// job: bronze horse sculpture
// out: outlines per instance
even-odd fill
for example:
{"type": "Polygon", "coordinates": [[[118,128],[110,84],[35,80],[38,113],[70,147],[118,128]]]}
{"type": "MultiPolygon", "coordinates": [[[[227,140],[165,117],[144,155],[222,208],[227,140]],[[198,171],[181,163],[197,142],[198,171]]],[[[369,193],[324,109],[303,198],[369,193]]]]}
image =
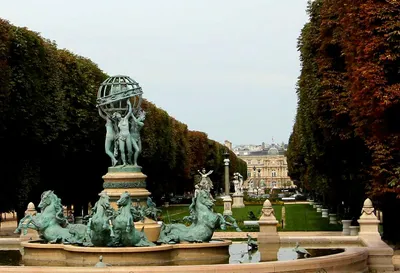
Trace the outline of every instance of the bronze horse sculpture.
{"type": "Polygon", "coordinates": [[[37,207],[42,211],[35,216],[27,215],[21,219],[15,233],[19,233],[23,231],[25,235],[27,232],[27,228],[37,230],[40,236],[45,242],[54,243],[82,244],[89,240],[88,235],[86,232],[86,226],[82,224],[69,224],[63,213],[63,208],[61,204],[61,200],[54,194],[54,192],[49,190],[42,193],[40,203],[37,207]]]}
{"type": "Polygon", "coordinates": [[[210,197],[209,191],[203,190],[198,190],[197,194],[193,197],[192,202],[189,208],[190,212],[190,216],[183,218],[193,223],[189,226],[180,223],[176,224],[171,224],[163,225],[161,231],[160,236],[157,242],[160,243],[170,244],[179,243],[184,241],[191,242],[209,242],[213,235],[215,229],[219,227],[224,230],[226,229],[226,224],[227,224],[222,215],[213,211],[214,202],[210,197]]]}
{"type": "Polygon", "coordinates": [[[113,217],[115,216],[115,212],[111,206],[109,201],[109,197],[106,192],[102,191],[99,195],[100,197],[92,209],[92,212],[89,219],[87,227],[87,231],[90,235],[91,239],[91,243],[95,246],[113,246],[114,240],[114,232],[112,222],[113,217]]]}

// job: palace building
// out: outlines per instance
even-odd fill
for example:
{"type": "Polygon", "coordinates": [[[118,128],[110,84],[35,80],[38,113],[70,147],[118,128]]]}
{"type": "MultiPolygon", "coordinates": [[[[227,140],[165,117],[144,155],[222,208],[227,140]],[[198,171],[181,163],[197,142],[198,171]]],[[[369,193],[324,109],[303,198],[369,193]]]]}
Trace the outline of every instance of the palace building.
{"type": "Polygon", "coordinates": [[[254,188],[291,188],[295,186],[288,175],[287,164],[287,160],[285,154],[287,148],[287,144],[278,144],[274,143],[267,145],[263,143],[260,145],[244,145],[236,146],[233,150],[237,156],[247,163],[247,174],[248,178],[243,185],[247,188],[251,182],[254,188]]]}

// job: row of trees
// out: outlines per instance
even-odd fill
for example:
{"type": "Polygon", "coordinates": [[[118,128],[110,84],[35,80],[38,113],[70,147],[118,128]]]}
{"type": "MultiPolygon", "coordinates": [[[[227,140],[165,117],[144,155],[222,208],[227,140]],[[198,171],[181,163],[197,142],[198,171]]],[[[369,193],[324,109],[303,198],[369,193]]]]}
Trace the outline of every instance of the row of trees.
{"type": "Polygon", "coordinates": [[[399,205],[395,198],[400,196],[400,32],[400,3],[395,1],[361,0],[316,0],[309,3],[308,12],[310,19],[302,30],[298,45],[301,56],[302,67],[297,89],[298,99],[298,107],[293,131],[290,137],[287,155],[290,176],[321,199],[333,209],[343,202],[345,207],[350,208],[350,214],[357,217],[364,198],[368,196],[372,197],[376,204],[384,209],[385,217],[385,233],[390,237],[395,237],[388,228],[392,223],[391,210],[387,206],[399,205]]]}
{"type": "MultiPolygon", "coordinates": [[[[100,83],[109,77],[91,61],[68,51],[57,49],[56,43],[43,39],[40,35],[25,28],[16,27],[0,19],[0,146],[2,153],[0,160],[0,212],[15,209],[20,213],[25,209],[28,201],[38,201],[43,190],[54,189],[62,199],[64,204],[75,204],[76,209],[83,204],[97,199],[97,195],[102,189],[102,177],[106,172],[110,161],[104,152],[104,121],[99,116],[95,107],[97,90],[100,83]]],[[[148,187],[156,198],[168,192],[180,193],[193,190],[193,177],[199,168],[215,169],[212,178],[218,189],[222,185],[223,163],[222,154],[225,148],[221,144],[209,139],[205,133],[189,131],[186,125],[176,120],[150,102],[144,101],[143,108],[148,112],[142,133],[143,152],[138,162],[143,166],[143,172],[148,175],[148,187]]],[[[246,163],[231,153],[231,172],[238,171],[246,175],[246,163]]]]}
{"type": "Polygon", "coordinates": [[[154,196],[160,196],[164,193],[193,191],[195,177],[203,167],[207,170],[214,170],[211,176],[214,186],[214,190],[220,192],[224,185],[224,153],[228,150],[230,161],[230,176],[232,177],[234,172],[239,172],[247,177],[247,164],[223,145],[213,140],[209,139],[205,133],[201,132],[188,130],[187,125],[182,123],[171,117],[165,111],[158,108],[153,104],[145,100],[142,107],[146,112],[146,121],[142,133],[143,151],[139,160],[143,167],[143,171],[148,177],[148,187],[154,196]]]}

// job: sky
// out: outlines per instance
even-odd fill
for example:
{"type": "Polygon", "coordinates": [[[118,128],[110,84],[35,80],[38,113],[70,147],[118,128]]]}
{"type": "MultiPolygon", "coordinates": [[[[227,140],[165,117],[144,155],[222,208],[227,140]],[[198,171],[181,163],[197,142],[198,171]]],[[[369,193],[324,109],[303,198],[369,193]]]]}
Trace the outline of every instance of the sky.
{"type": "Polygon", "coordinates": [[[306,12],[307,0],[138,0],[80,0],[59,1],[49,0],[32,1],[26,0],[12,0],[1,6],[0,17],[17,26],[23,26],[40,33],[43,37],[55,41],[59,48],[64,48],[90,59],[110,76],[120,74],[129,76],[139,83],[143,89],[143,96],[178,120],[188,125],[189,129],[206,132],[210,138],[220,142],[228,139],[233,145],[271,143],[273,137],[275,142],[287,142],[293,127],[297,103],[296,82],[300,72],[299,54],[297,50],[297,40],[303,26],[308,19],[306,12]]]}

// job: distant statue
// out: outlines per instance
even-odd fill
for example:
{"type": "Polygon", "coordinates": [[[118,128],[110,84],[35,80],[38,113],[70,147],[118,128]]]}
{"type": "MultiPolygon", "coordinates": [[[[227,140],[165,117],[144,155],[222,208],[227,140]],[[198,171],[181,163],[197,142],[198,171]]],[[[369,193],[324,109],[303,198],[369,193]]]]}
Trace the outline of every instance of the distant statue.
{"type": "Polygon", "coordinates": [[[208,176],[211,174],[212,174],[213,170],[210,170],[210,171],[206,173],[206,171],[204,167],[201,172],[198,169],[198,172],[201,176],[201,178],[199,182],[195,185],[195,196],[197,195],[200,190],[204,190],[209,193],[211,200],[215,201],[214,200],[211,194],[211,189],[213,189],[213,184],[211,180],[208,176]]]}
{"type": "Polygon", "coordinates": [[[208,176],[213,173],[213,170],[210,170],[210,171],[206,173],[206,171],[204,167],[200,173],[199,169],[198,172],[201,176],[201,179],[199,183],[200,188],[205,190],[209,192],[213,187],[212,181],[211,180],[208,176]]]}
{"type": "Polygon", "coordinates": [[[118,120],[118,124],[119,132],[118,139],[119,149],[122,161],[122,167],[126,166],[127,164],[131,164],[131,160],[133,152],[132,149],[132,144],[129,127],[129,119],[132,113],[132,107],[130,102],[128,98],[127,102],[128,106],[128,112],[123,118],[120,113],[116,112],[114,112],[113,116],[118,120]],[[129,158],[126,158],[125,149],[126,148],[127,149],[128,157],[129,158]]]}
{"type": "Polygon", "coordinates": [[[112,166],[116,165],[118,161],[115,156],[114,151],[115,144],[117,135],[117,131],[115,123],[111,118],[104,114],[102,110],[99,108],[98,110],[101,117],[106,120],[106,126],[105,124],[106,130],[105,147],[105,151],[107,155],[111,158],[112,162],[112,166]]]}
{"type": "Polygon", "coordinates": [[[234,176],[233,182],[234,186],[234,192],[235,194],[239,194],[240,193],[239,180],[238,173],[235,173],[233,174],[234,176]]]}
{"type": "Polygon", "coordinates": [[[248,190],[248,192],[254,192],[254,183],[252,179],[249,183],[248,190]]]}
{"type": "Polygon", "coordinates": [[[243,176],[239,173],[238,172],[239,180],[239,188],[242,193],[243,193],[243,184],[244,180],[243,182],[243,176]]]}
{"type": "Polygon", "coordinates": [[[234,178],[233,182],[234,186],[235,194],[241,194],[243,191],[243,177],[240,173],[236,172],[235,174],[234,172],[234,178]]]}
{"type": "Polygon", "coordinates": [[[140,110],[137,119],[133,113],[131,113],[132,121],[131,120],[130,133],[131,141],[133,148],[135,151],[133,157],[133,162],[134,166],[137,166],[137,161],[139,154],[142,150],[142,144],[141,140],[140,133],[141,130],[144,125],[144,122],[146,114],[147,113],[142,110],[140,110]]]}

